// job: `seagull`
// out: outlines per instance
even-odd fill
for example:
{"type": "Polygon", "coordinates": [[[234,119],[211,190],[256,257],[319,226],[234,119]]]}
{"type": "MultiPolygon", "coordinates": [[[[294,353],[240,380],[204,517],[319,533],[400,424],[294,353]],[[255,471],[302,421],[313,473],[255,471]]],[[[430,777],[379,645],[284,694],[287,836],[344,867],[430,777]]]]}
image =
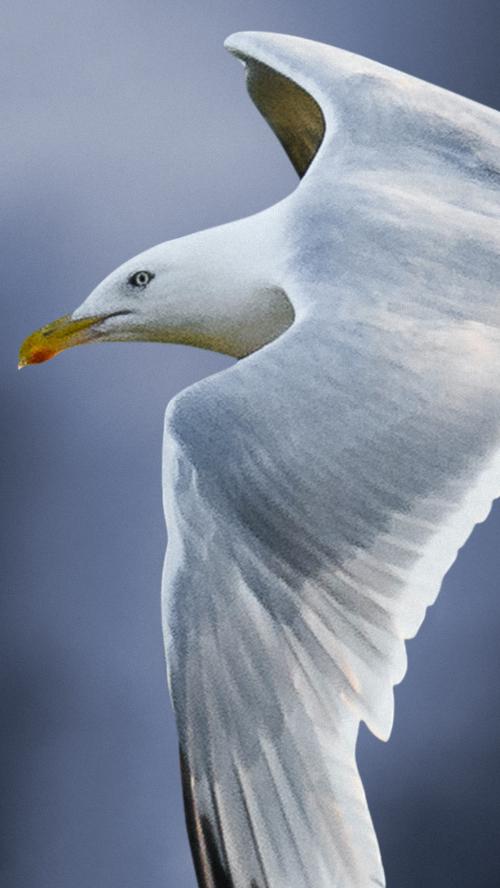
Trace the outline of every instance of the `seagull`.
{"type": "Polygon", "coordinates": [[[228,368],[178,393],[166,409],[163,462],[164,505],[169,538],[163,580],[163,618],[169,686],[177,723],[187,827],[200,888],[362,888],[386,885],[382,863],[356,761],[356,741],[361,720],[381,739],[388,739],[393,721],[393,689],[406,671],[405,640],[415,635],[447,572],[476,523],[485,519],[500,488],[500,113],[360,56],[310,40],[256,31],[231,35],[225,46],[245,65],[250,96],[282,144],[301,181],[291,195],[256,215],[155,246],[114,270],[75,311],[34,333],[21,345],[20,366],[42,362],[70,346],[96,342],[140,340],[181,343],[221,352],[238,359],[228,368]]]}

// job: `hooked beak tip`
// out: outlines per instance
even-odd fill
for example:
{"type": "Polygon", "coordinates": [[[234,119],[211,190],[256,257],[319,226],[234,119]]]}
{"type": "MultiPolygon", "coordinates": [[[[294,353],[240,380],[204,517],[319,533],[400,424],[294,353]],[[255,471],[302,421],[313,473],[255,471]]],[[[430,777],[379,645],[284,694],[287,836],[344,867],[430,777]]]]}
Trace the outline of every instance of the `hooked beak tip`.
{"type": "Polygon", "coordinates": [[[70,315],[66,315],[34,332],[25,339],[20,348],[18,360],[18,370],[30,365],[42,363],[54,357],[63,350],[92,341],[96,338],[96,327],[109,316],[95,316],[75,319],[70,315]]]}
{"type": "Polygon", "coordinates": [[[17,368],[19,371],[27,366],[44,362],[54,357],[58,353],[55,351],[32,350],[29,354],[23,354],[20,352],[17,368]]]}

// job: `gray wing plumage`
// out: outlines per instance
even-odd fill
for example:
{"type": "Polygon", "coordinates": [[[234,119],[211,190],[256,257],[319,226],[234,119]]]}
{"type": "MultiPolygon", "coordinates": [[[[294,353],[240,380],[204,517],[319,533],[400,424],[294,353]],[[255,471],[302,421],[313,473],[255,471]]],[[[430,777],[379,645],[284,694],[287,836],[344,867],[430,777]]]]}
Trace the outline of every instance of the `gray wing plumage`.
{"type": "Polygon", "coordinates": [[[292,79],[321,105],[326,127],[321,147],[310,144],[309,171],[281,211],[290,257],[286,290],[297,312],[293,326],[277,340],[224,372],[183,391],[167,409],[164,460],[164,491],[169,541],[164,580],[164,619],[170,687],[178,724],[187,818],[201,888],[350,888],[385,884],[379,853],[355,759],[355,743],[361,718],[382,739],[389,736],[393,714],[393,688],[406,670],[405,639],[413,636],[438,592],[443,577],[476,522],[484,519],[500,486],[500,241],[498,221],[500,127],[496,113],[361,59],[304,41],[266,35],[239,35],[229,46],[292,79]],[[358,101],[348,125],[347,102],[355,95],[358,101]]]}

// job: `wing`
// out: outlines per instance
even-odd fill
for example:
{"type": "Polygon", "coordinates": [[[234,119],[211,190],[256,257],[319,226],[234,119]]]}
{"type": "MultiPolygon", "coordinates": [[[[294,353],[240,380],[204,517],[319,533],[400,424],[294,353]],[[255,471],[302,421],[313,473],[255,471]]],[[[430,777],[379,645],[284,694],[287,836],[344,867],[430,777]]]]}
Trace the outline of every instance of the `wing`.
{"type": "Polygon", "coordinates": [[[449,165],[460,164],[472,171],[481,167],[499,177],[498,113],[489,108],[369,59],[332,46],[297,37],[261,32],[242,32],[231,35],[225,42],[226,48],[244,63],[247,73],[247,88],[252,99],[279,139],[300,177],[313,169],[320,174],[343,159],[359,167],[361,150],[371,149],[379,159],[389,152],[393,160],[410,149],[419,160],[430,148],[434,161],[439,154],[449,165]]]}
{"type": "MultiPolygon", "coordinates": [[[[355,759],[355,743],[361,718],[381,739],[389,736],[393,714],[393,688],[407,669],[404,640],[415,634],[458,550],[500,490],[500,252],[496,156],[499,128],[495,114],[458,98],[454,116],[452,99],[431,87],[431,98],[409,84],[405,109],[397,112],[402,86],[384,73],[366,79],[365,59],[360,61],[368,130],[363,136],[359,107],[350,130],[337,126],[338,157],[331,155],[329,98],[321,101],[326,127],[323,142],[300,187],[275,213],[275,223],[283,228],[287,260],[283,283],[296,311],[295,323],[279,339],[229,369],[182,392],[167,409],[164,460],[164,492],[169,541],[164,580],[164,624],[170,685],[179,731],[186,813],[199,883],[202,888],[351,888],[384,884],[382,865],[355,759]],[[373,110],[380,88],[385,99],[373,110]]],[[[312,59],[300,40],[297,52],[310,66],[298,64],[290,39],[243,35],[241,41],[260,41],[259,57],[313,94],[312,59]]],[[[333,66],[339,121],[343,119],[342,77],[333,66]]],[[[350,60],[350,93],[363,94],[350,60]]]]}
{"type": "Polygon", "coordinates": [[[404,639],[414,635],[447,570],[477,521],[484,519],[500,486],[499,436],[500,432],[500,342],[488,343],[467,359],[459,391],[451,371],[444,370],[435,393],[404,360],[404,345],[393,338],[394,354],[379,355],[375,336],[334,338],[309,320],[308,331],[300,324],[258,355],[178,396],[168,409],[164,465],[169,546],[165,574],[165,632],[171,691],[179,729],[188,825],[201,886],[343,888],[384,883],[377,847],[355,761],[355,742],[360,718],[378,735],[387,738],[392,723],[392,687],[405,673],[404,639]]]}
{"type": "Polygon", "coordinates": [[[244,40],[238,40],[238,34],[226,41],[225,46],[244,63],[247,73],[247,89],[252,99],[285,149],[297,173],[301,177],[306,173],[324,138],[326,123],[319,102],[295,80],[276,69],[276,65],[269,65],[255,55],[254,51],[249,55],[249,46],[245,52],[248,35],[241,35],[244,40]]]}

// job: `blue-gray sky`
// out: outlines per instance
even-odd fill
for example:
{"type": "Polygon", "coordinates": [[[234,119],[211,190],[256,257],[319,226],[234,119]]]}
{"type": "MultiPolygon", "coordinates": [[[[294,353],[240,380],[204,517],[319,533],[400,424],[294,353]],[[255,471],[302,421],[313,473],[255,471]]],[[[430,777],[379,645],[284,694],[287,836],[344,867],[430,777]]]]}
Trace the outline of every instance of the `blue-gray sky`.
{"type": "MultiPolygon", "coordinates": [[[[178,777],[176,734],[166,690],[160,622],[159,587],[165,541],[160,484],[162,422],[165,405],[178,390],[230,363],[226,358],[181,347],[119,344],[77,349],[40,368],[15,371],[17,345],[28,331],[76,307],[99,280],[119,263],[152,244],[257,211],[285,195],[297,181],[284,153],[246,96],[242,69],[222,48],[224,37],[238,29],[275,30],[322,40],[374,58],[498,108],[500,104],[498,40],[500,13],[491,0],[462,3],[450,0],[344,0],[171,2],[119,0],[7,0],[2,9],[0,36],[2,314],[2,438],[3,572],[1,660],[2,710],[2,836],[0,878],[5,888],[195,888],[184,825],[178,777]]],[[[417,640],[409,644],[409,672],[398,691],[394,734],[386,746],[362,733],[359,756],[391,888],[478,888],[500,884],[500,690],[500,506],[463,549],[417,640]]]]}

